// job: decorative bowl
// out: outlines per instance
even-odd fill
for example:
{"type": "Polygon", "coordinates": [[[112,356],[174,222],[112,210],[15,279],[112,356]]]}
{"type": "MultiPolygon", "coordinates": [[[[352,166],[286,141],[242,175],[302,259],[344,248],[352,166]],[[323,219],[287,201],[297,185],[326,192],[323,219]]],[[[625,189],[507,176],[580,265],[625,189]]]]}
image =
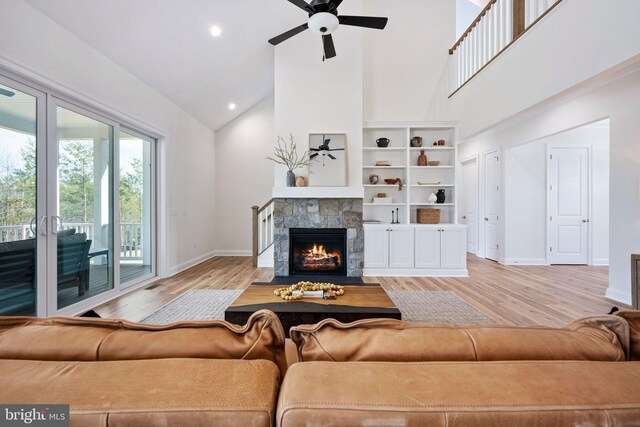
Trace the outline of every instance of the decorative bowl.
{"type": "Polygon", "coordinates": [[[429,166],[439,166],[441,162],[439,161],[428,161],[427,164],[429,166]]]}
{"type": "Polygon", "coordinates": [[[383,180],[389,185],[393,185],[396,184],[399,180],[398,178],[388,178],[386,179],[383,180]]]}

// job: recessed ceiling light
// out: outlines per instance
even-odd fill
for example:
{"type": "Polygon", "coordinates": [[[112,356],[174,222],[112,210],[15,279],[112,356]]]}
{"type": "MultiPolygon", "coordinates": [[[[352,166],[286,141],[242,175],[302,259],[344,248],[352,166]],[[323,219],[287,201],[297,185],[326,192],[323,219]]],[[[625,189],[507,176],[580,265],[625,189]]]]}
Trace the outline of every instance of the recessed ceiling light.
{"type": "Polygon", "coordinates": [[[229,110],[233,110],[232,111],[236,109],[237,106],[235,105],[237,104],[231,103],[228,106],[229,110]]]}
{"type": "Polygon", "coordinates": [[[211,28],[211,32],[212,36],[217,37],[221,35],[222,31],[220,27],[216,26],[212,26],[211,28]]]}

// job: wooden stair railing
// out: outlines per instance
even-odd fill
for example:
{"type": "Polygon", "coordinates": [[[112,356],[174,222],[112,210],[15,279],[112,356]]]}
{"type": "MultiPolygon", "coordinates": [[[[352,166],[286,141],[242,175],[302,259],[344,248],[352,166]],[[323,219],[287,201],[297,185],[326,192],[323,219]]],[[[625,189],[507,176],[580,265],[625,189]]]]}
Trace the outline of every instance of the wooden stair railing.
{"type": "Polygon", "coordinates": [[[258,257],[269,248],[273,244],[274,228],[273,219],[274,199],[271,199],[261,207],[257,206],[252,206],[252,241],[252,252],[253,266],[257,268],[258,262],[258,257]]]}
{"type": "Polygon", "coordinates": [[[559,4],[564,0],[490,0],[485,7],[449,51],[452,58],[452,91],[451,97],[523,35],[559,4]]]}

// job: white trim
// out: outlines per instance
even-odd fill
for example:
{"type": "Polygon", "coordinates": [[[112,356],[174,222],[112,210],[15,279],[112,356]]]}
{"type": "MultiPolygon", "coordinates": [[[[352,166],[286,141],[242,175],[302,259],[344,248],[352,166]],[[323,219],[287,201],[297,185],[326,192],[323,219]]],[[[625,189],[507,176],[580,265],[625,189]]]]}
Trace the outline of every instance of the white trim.
{"type": "Polygon", "coordinates": [[[250,250],[217,250],[213,252],[215,257],[251,257],[252,255],[252,251],[250,250]]]}
{"type": "Polygon", "coordinates": [[[632,297],[630,292],[621,291],[621,290],[613,288],[609,286],[606,291],[605,297],[611,300],[619,302],[628,305],[632,305],[632,297]]]}
{"type": "Polygon", "coordinates": [[[592,264],[592,266],[609,266],[609,259],[607,258],[594,258],[592,264]]]}
{"type": "Polygon", "coordinates": [[[540,265],[544,266],[548,265],[546,259],[542,258],[505,258],[503,264],[509,266],[513,265],[518,266],[540,266],[540,265]]]}
{"type": "Polygon", "coordinates": [[[363,268],[363,276],[386,277],[394,276],[401,277],[469,277],[468,270],[466,269],[417,269],[413,268],[405,269],[379,268],[363,268]]]}
{"type": "Polygon", "coordinates": [[[389,129],[412,128],[421,128],[440,129],[438,128],[447,129],[457,127],[458,122],[454,121],[382,121],[363,121],[363,129],[389,129]]]}
{"type": "MultiPolygon", "coordinates": [[[[476,182],[476,195],[475,199],[476,203],[476,248],[475,252],[468,251],[468,242],[467,245],[467,252],[479,256],[481,252],[484,253],[480,248],[480,227],[481,223],[480,218],[481,218],[480,207],[480,182],[481,178],[480,159],[480,153],[477,153],[459,161],[461,166],[462,167],[458,168],[460,176],[457,180],[462,181],[455,187],[460,189],[460,191],[456,191],[456,204],[459,208],[461,205],[460,198],[462,197],[461,193],[465,192],[464,179],[464,167],[475,164],[477,169],[476,182]]],[[[464,220],[468,230],[467,220],[465,218],[464,220]]],[[[465,212],[461,212],[462,215],[465,215],[465,212]]],[[[457,218],[455,222],[459,222],[457,218]]]]}
{"type": "Polygon", "coordinates": [[[184,262],[168,270],[166,276],[161,276],[164,278],[172,277],[177,274],[194,266],[203,262],[211,259],[217,256],[216,251],[212,251],[184,262]]]}
{"type": "Polygon", "coordinates": [[[360,187],[273,187],[272,194],[273,198],[339,198],[364,198],[364,189],[361,185],[360,187]]]}

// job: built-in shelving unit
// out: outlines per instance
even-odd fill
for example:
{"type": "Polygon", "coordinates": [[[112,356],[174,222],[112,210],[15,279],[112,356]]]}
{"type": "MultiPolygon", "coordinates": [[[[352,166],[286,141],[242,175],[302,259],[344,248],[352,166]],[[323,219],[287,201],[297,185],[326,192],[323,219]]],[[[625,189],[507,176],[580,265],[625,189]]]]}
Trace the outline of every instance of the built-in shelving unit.
{"type": "Polygon", "coordinates": [[[364,219],[384,223],[391,223],[392,213],[398,212],[400,224],[416,224],[417,208],[431,207],[441,209],[441,224],[456,224],[456,165],[455,128],[451,123],[410,122],[412,123],[366,122],[363,127],[363,159],[362,180],[364,191],[364,219]],[[446,197],[445,203],[432,205],[426,199],[431,193],[435,193],[440,189],[444,189],[446,197]],[[429,161],[440,161],[439,166],[417,166],[418,158],[423,150],[429,161]],[[379,193],[385,193],[393,203],[373,203],[373,198],[379,193]],[[388,185],[383,181],[388,178],[400,178],[404,184],[401,191],[398,184],[388,185]],[[375,141],[380,138],[387,138],[391,141],[387,148],[378,147],[375,141]],[[415,137],[422,137],[422,147],[411,147],[411,140],[415,137]],[[372,185],[369,180],[370,174],[378,174],[379,180],[378,185],[372,185]],[[375,166],[376,162],[384,160],[389,161],[392,166],[375,166]],[[445,146],[432,146],[437,140],[445,140],[445,146]]]}

